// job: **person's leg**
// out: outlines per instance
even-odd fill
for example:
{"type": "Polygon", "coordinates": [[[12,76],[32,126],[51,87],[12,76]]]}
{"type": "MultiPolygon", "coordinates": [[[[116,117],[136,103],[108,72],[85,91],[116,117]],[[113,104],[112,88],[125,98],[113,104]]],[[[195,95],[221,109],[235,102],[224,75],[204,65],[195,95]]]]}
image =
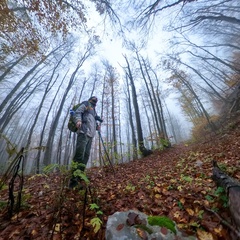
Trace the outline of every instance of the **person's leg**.
{"type": "MultiPolygon", "coordinates": [[[[87,143],[87,137],[85,134],[81,133],[77,135],[77,141],[75,153],[73,160],[73,162],[77,163],[78,164],[84,164],[83,159],[84,159],[85,151],[87,143]]],[[[85,166],[81,165],[77,165],[72,168],[72,176],[70,180],[69,187],[72,188],[76,187],[78,184],[78,182],[79,178],[74,176],[74,171],[78,169],[79,169],[84,172],[85,166]]]]}
{"type": "MultiPolygon", "coordinates": [[[[84,158],[88,142],[88,138],[85,134],[81,133],[79,135],[78,133],[77,142],[76,149],[74,158],[73,159],[74,162],[81,164],[85,164],[84,158]]],[[[84,171],[85,167],[83,166],[78,166],[77,169],[79,169],[83,171],[84,171]]],[[[75,168],[74,170],[76,170],[75,168]]]]}
{"type": "Polygon", "coordinates": [[[84,171],[89,159],[91,148],[92,143],[92,139],[91,137],[87,137],[87,143],[86,145],[84,154],[82,163],[86,166],[84,168],[83,172],[84,171]]]}

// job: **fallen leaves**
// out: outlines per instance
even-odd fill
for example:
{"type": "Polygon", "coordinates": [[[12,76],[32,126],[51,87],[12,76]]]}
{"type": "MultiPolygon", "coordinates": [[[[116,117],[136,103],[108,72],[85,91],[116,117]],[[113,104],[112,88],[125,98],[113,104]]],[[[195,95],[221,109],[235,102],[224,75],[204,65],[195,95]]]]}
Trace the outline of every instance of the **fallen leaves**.
{"type": "MultiPolygon", "coordinates": [[[[240,167],[239,163],[240,149],[240,131],[234,131],[221,138],[215,139],[206,143],[201,143],[184,145],[178,145],[162,151],[156,151],[151,155],[142,159],[125,164],[115,165],[115,176],[104,168],[94,168],[89,170],[88,174],[91,178],[90,186],[93,194],[88,197],[88,201],[92,201],[98,205],[103,214],[101,219],[94,219],[93,210],[88,207],[86,209],[85,223],[83,225],[83,207],[84,197],[79,192],[65,189],[63,193],[64,198],[62,205],[58,205],[61,178],[60,174],[40,174],[27,177],[24,187],[24,208],[10,220],[4,219],[5,204],[0,210],[0,234],[3,239],[27,237],[31,239],[49,239],[52,235],[52,239],[78,239],[83,236],[88,240],[94,239],[103,240],[107,217],[117,211],[136,209],[148,215],[161,216],[166,216],[175,221],[178,227],[190,234],[195,233],[199,240],[230,240],[229,229],[212,213],[205,208],[213,209],[226,220],[230,221],[229,211],[215,191],[217,187],[211,178],[212,170],[211,160],[214,159],[221,163],[225,170],[231,172],[232,177],[240,179],[240,167]]],[[[7,200],[9,192],[5,189],[0,192],[0,200],[7,200]]],[[[138,229],[139,234],[144,240],[144,231],[138,229]]],[[[130,221],[135,222],[133,215],[130,221]]],[[[119,231],[123,226],[119,225],[119,231]]]]}
{"type": "Polygon", "coordinates": [[[197,236],[199,240],[214,240],[213,235],[210,233],[200,229],[197,229],[197,236]]]}

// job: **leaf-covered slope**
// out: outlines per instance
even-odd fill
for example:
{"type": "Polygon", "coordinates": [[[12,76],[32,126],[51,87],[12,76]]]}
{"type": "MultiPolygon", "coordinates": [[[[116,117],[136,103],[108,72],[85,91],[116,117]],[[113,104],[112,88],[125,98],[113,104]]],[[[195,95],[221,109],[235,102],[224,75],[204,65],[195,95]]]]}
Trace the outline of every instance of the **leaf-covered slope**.
{"type": "MultiPolygon", "coordinates": [[[[190,234],[196,233],[199,239],[230,239],[229,228],[221,222],[221,218],[231,223],[230,214],[228,209],[226,196],[222,193],[222,189],[217,188],[212,179],[212,159],[216,160],[221,168],[234,178],[240,179],[240,130],[236,125],[234,129],[223,135],[219,135],[203,143],[188,145],[177,145],[163,151],[156,151],[150,156],[125,164],[115,165],[115,175],[109,168],[92,168],[88,172],[91,182],[86,204],[84,206],[85,192],[63,188],[61,181],[65,178],[60,172],[48,175],[37,175],[25,178],[23,206],[19,214],[14,215],[10,220],[5,218],[7,208],[1,207],[0,239],[104,239],[105,226],[108,216],[117,211],[123,211],[131,209],[136,209],[150,215],[166,215],[176,222],[179,228],[190,234]],[[96,217],[102,221],[101,229],[95,234],[94,228],[90,223],[92,219],[97,224],[101,224],[96,217]],[[83,217],[85,221],[84,228],[82,222],[83,217]]],[[[5,189],[0,192],[2,201],[6,200],[9,192],[5,189]]]]}

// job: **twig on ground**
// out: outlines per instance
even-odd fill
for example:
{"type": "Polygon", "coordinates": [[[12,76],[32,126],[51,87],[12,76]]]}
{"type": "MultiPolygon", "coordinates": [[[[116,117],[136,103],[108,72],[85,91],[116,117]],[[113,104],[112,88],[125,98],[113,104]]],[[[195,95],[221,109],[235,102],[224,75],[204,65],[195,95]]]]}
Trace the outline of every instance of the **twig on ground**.
{"type": "Polygon", "coordinates": [[[221,223],[228,227],[229,229],[235,233],[237,237],[240,237],[240,232],[236,229],[228,222],[225,220],[218,214],[214,211],[204,206],[204,208],[208,211],[212,213],[219,219],[221,223]]]}

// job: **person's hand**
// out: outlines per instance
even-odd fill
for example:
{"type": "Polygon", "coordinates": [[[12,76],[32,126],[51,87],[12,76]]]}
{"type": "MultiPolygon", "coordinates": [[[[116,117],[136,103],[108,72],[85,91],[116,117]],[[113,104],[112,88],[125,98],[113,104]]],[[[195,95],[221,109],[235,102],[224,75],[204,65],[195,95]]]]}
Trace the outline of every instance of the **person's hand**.
{"type": "Polygon", "coordinates": [[[100,131],[101,128],[100,125],[97,125],[96,128],[97,131],[100,131]]]}
{"type": "Polygon", "coordinates": [[[82,125],[81,121],[78,121],[76,124],[76,128],[80,129],[81,127],[81,123],[82,125]]]}

